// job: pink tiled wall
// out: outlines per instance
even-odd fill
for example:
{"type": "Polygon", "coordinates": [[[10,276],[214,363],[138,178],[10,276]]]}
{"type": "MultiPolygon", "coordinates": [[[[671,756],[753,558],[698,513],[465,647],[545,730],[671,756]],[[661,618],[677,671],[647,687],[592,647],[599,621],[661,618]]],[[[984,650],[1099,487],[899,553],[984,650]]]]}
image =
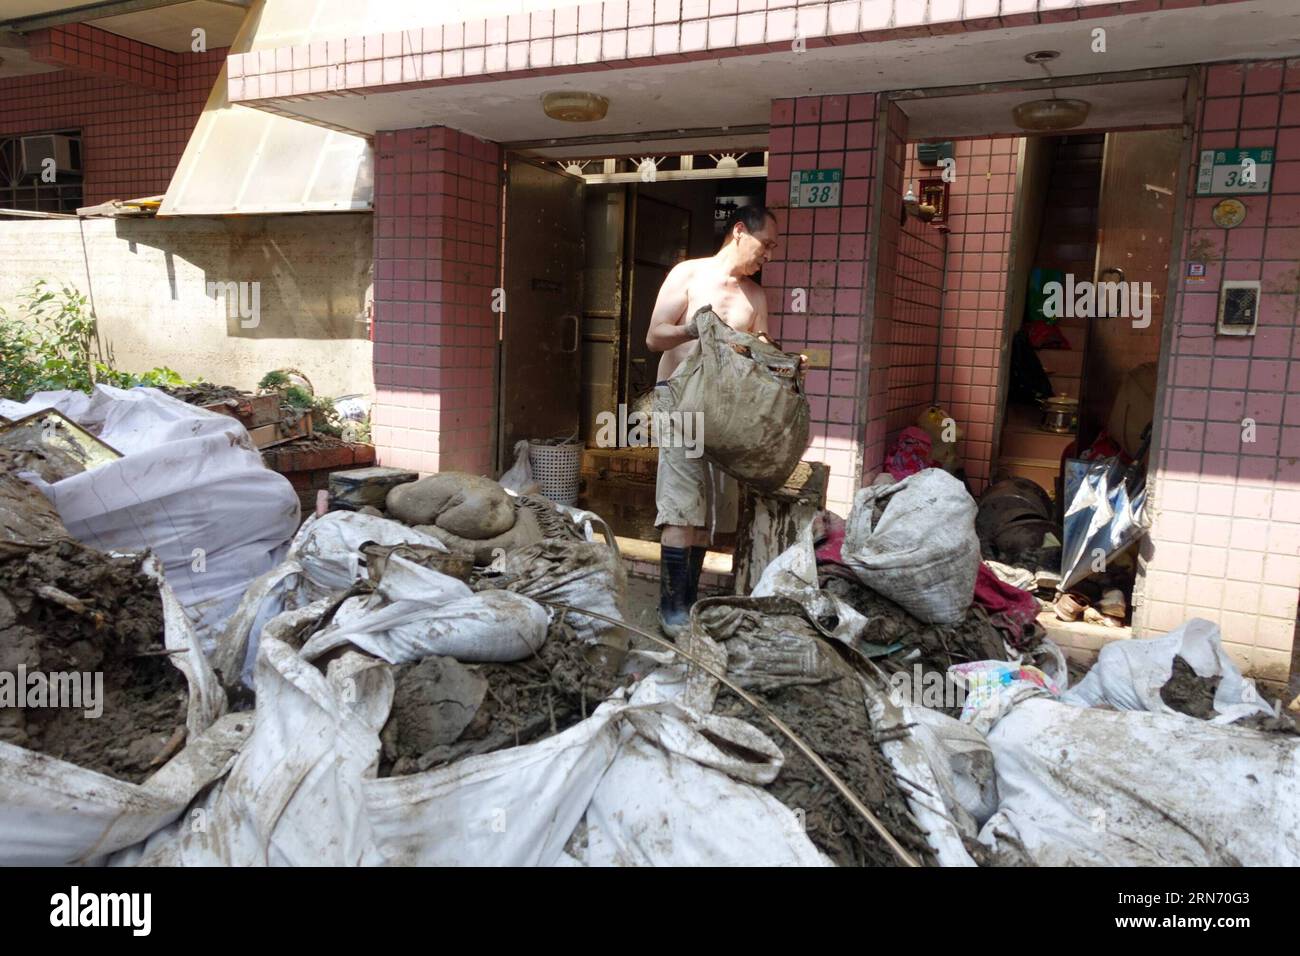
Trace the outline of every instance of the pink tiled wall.
{"type": "Polygon", "coordinates": [[[83,202],[88,205],[110,200],[156,195],[165,191],[224,60],[224,48],[203,53],[178,55],[178,79],[175,93],[161,93],[119,81],[61,71],[0,80],[0,134],[10,135],[71,128],[81,130],[84,168],[83,202]]]}
{"type": "Polygon", "coordinates": [[[28,51],[34,60],[67,69],[168,93],[176,93],[186,54],[179,54],[108,32],[85,23],[75,23],[34,31],[28,38],[28,51]]]}
{"type": "Polygon", "coordinates": [[[810,49],[832,45],[932,37],[974,31],[1062,23],[1201,5],[1202,0],[911,0],[623,0],[605,1],[425,27],[415,22],[410,29],[255,51],[230,58],[230,95],[233,100],[312,97],[343,90],[395,90],[438,82],[462,82],[750,55],[789,49],[798,37],[810,49]]]}
{"type": "Polygon", "coordinates": [[[1148,631],[1163,632],[1197,615],[1220,623],[1228,650],[1258,678],[1287,680],[1300,584],[1300,338],[1296,335],[1300,272],[1300,60],[1210,66],[1198,112],[1195,149],[1276,148],[1272,194],[1242,197],[1248,211],[1244,224],[1230,231],[1215,228],[1210,213],[1218,199],[1194,197],[1195,174],[1191,176],[1182,255],[1207,262],[1207,281],[1181,285],[1160,419],[1160,446],[1154,454],[1156,511],[1139,626],[1148,631]],[[1224,279],[1258,279],[1263,283],[1258,332],[1253,338],[1216,336],[1215,321],[1219,283],[1224,279]],[[1254,442],[1246,440],[1245,418],[1255,422],[1254,442]]]}
{"type": "Polygon", "coordinates": [[[918,416],[935,401],[946,247],[946,233],[910,215],[903,224],[899,241],[894,284],[892,330],[889,353],[887,431],[887,445],[891,444],[902,429],[915,424],[918,416]]]}
{"type": "Polygon", "coordinates": [[[963,431],[959,445],[972,491],[978,495],[990,478],[994,426],[997,414],[998,367],[1005,308],[1018,138],[959,140],[955,144],[956,178],[950,185],[947,258],[936,401],[945,408],[963,431]]]}
{"type": "Polygon", "coordinates": [[[373,434],[380,464],[426,471],[457,470],[486,474],[492,469],[495,352],[498,314],[492,311],[500,228],[499,146],[445,127],[380,132],[376,142],[374,348],[376,403],[372,412],[373,434]]]}
{"type": "Polygon", "coordinates": [[[875,165],[875,95],[840,95],[773,100],[769,144],[768,204],[776,212],[782,235],[780,246],[763,273],[773,331],[786,349],[825,348],[830,352],[831,368],[809,370],[806,380],[813,420],[809,458],[826,462],[832,468],[828,496],[830,507],[846,514],[860,474],[864,422],[860,413],[861,374],[870,349],[864,348],[864,322],[872,176],[875,165]],[[817,168],[843,168],[842,206],[822,209],[789,209],[788,204],[790,171],[817,168]]]}

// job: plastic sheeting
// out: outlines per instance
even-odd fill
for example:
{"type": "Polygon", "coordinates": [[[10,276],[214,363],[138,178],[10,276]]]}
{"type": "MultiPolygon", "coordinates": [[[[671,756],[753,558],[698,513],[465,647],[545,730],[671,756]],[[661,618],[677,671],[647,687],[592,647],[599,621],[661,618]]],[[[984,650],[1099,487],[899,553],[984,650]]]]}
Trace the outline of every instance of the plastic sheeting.
{"type": "Polygon", "coordinates": [[[120,389],[98,384],[90,395],[77,391],[41,392],[22,404],[0,401],[0,415],[14,419],[53,407],[125,455],[121,459],[49,484],[33,481],[54,503],[69,533],[79,541],[106,552],[154,553],[161,560],[167,581],[204,640],[234,611],[248,585],[278,562],[299,523],[300,511],[297,495],[286,478],[266,468],[243,426],[235,419],[191,406],[152,388],[120,389]]]}

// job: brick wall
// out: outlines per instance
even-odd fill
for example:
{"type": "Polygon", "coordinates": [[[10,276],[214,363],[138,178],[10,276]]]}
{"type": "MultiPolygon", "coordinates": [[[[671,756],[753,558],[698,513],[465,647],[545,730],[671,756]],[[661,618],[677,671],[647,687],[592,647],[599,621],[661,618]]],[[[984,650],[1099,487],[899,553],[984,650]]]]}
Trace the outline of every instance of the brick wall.
{"type": "Polygon", "coordinates": [[[964,432],[959,445],[972,491],[978,495],[990,478],[994,423],[997,417],[998,366],[1004,321],[1018,138],[979,139],[955,142],[956,178],[950,185],[947,258],[936,402],[944,407],[964,432]]]}
{"type": "Polygon", "coordinates": [[[371,445],[317,435],[304,440],[270,447],[262,451],[262,458],[268,468],[285,476],[290,482],[298,496],[304,518],[315,512],[317,492],[329,489],[329,475],[333,472],[365,467],[375,463],[375,451],[371,445]]]}
{"type": "Polygon", "coordinates": [[[65,129],[81,130],[84,173],[83,202],[90,205],[113,199],[135,198],[164,193],[223,63],[226,51],[220,48],[201,54],[178,54],[176,92],[166,93],[99,76],[83,75],[68,70],[0,80],[0,134],[10,135],[65,129]]]}
{"type": "Polygon", "coordinates": [[[380,132],[376,142],[374,345],[376,401],[372,414],[373,434],[380,464],[431,473],[446,469],[489,474],[492,464],[495,353],[498,315],[491,311],[500,233],[499,146],[445,127],[380,132]]]}
{"type": "Polygon", "coordinates": [[[1296,333],[1300,280],[1300,60],[1210,66],[1197,116],[1195,148],[1276,147],[1272,194],[1242,197],[1249,211],[1243,225],[1230,231],[1214,227],[1210,213],[1218,198],[1195,198],[1193,169],[1182,241],[1183,258],[1207,262],[1207,279],[1200,284],[1183,281],[1176,309],[1162,411],[1158,409],[1160,445],[1153,456],[1155,521],[1150,537],[1144,601],[1137,622],[1144,631],[1165,631],[1196,615],[1220,623],[1228,651],[1257,677],[1285,682],[1290,664],[1300,577],[1300,340],[1296,333]],[[1257,336],[1226,338],[1214,334],[1218,287],[1222,279],[1260,279],[1263,287],[1257,336]],[[1255,421],[1255,441],[1245,441],[1244,418],[1255,421]]]}
{"type": "MultiPolygon", "coordinates": [[[[8,135],[66,129],[82,130],[82,163],[86,170],[81,201],[89,206],[111,199],[132,199],[165,192],[225,59],[226,49],[214,49],[205,53],[175,53],[174,92],[162,92],[117,79],[66,70],[0,80],[0,134],[8,135]]],[[[94,66],[94,55],[77,50],[75,54],[94,66]]],[[[143,64],[127,70],[146,72],[143,64]]],[[[122,48],[116,55],[127,56],[130,52],[122,48]]]]}
{"type": "Polygon", "coordinates": [[[810,369],[805,380],[812,410],[811,445],[806,457],[828,463],[832,471],[828,487],[828,507],[846,514],[859,476],[865,424],[859,399],[870,334],[864,334],[866,275],[871,186],[875,164],[876,96],[867,94],[773,100],[770,130],[767,204],[776,211],[782,237],[773,261],[763,268],[772,332],[790,352],[815,346],[831,351],[831,369],[810,369]],[[843,168],[842,206],[822,209],[788,209],[790,171],[816,168],[843,168]]]}
{"type": "Polygon", "coordinates": [[[887,444],[892,444],[901,430],[916,423],[917,418],[935,399],[947,235],[936,227],[909,216],[903,225],[899,243],[894,284],[892,330],[889,353],[887,429],[887,444]]]}
{"type": "Polygon", "coordinates": [[[75,23],[35,31],[28,37],[28,51],[32,58],[40,62],[79,72],[97,75],[106,80],[123,82],[167,93],[177,93],[184,55],[176,53],[108,32],[85,23],[75,23]]]}

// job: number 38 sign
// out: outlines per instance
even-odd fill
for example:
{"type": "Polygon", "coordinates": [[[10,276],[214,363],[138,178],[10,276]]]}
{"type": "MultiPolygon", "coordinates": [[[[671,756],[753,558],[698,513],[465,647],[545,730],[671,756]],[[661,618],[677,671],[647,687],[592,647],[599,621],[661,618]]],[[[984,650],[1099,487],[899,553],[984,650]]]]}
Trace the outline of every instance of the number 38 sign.
{"type": "Polygon", "coordinates": [[[1272,148],[1234,148],[1219,150],[1202,150],[1200,157],[1196,190],[1198,195],[1210,195],[1270,192],[1274,153],[1272,148]]]}
{"type": "Polygon", "coordinates": [[[792,172],[790,183],[790,207],[823,207],[840,205],[842,169],[819,169],[792,172]]]}

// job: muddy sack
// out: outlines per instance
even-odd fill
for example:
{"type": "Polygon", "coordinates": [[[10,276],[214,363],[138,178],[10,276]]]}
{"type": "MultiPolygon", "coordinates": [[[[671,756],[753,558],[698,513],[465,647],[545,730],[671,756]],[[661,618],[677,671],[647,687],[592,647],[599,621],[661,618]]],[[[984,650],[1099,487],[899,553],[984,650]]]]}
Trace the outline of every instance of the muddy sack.
{"type": "Polygon", "coordinates": [[[797,466],[809,442],[810,409],[799,378],[799,355],[783,352],[755,336],[731,329],[706,305],[690,320],[698,330],[699,342],[670,379],[674,410],[684,416],[699,414],[704,429],[697,436],[704,457],[735,478],[764,492],[779,489],[797,466]]]}
{"type": "Polygon", "coordinates": [[[15,419],[52,407],[123,454],[122,458],[50,483],[33,481],[53,502],[69,533],[77,540],[106,552],[155,553],[161,562],[170,585],[202,639],[210,639],[234,611],[251,582],[278,563],[301,519],[298,497],[287,479],[266,467],[243,425],[236,419],[185,404],[153,388],[120,389],[100,384],[89,394],[76,391],[39,392],[24,404],[0,401],[0,415],[15,419]]]}
{"type": "Polygon", "coordinates": [[[514,661],[530,656],[546,642],[549,614],[531,598],[507,591],[472,592],[464,582],[394,554],[389,557],[382,580],[373,594],[350,598],[341,605],[332,622],[309,639],[300,652],[307,661],[349,643],[392,664],[415,663],[431,655],[449,656],[466,662],[514,661]]]}
{"type": "Polygon", "coordinates": [[[863,584],[903,607],[915,617],[927,623],[954,624],[963,620],[972,601],[980,558],[979,543],[974,524],[977,506],[960,481],[940,469],[928,468],[895,483],[868,486],[857,491],[847,523],[842,558],[863,584]]]}

